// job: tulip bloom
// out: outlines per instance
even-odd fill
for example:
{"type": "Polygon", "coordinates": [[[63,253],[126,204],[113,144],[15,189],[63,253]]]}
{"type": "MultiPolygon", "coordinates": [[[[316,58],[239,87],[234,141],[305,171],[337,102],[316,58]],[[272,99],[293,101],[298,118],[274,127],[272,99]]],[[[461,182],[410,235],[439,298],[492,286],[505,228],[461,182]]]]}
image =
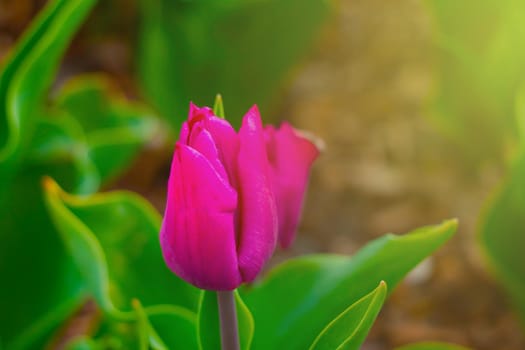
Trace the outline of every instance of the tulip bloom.
{"type": "Polygon", "coordinates": [[[191,103],[188,121],[183,124],[179,139],[176,144],[169,178],[166,208],[160,234],[161,245],[164,258],[169,268],[180,277],[199,288],[218,291],[236,289],[242,282],[252,282],[273,253],[279,235],[282,245],[288,244],[297,224],[309,166],[293,167],[305,159],[311,164],[312,156],[298,156],[302,149],[308,149],[302,142],[309,142],[294,134],[292,128],[286,125],[279,131],[263,128],[257,106],[252,107],[244,117],[238,134],[228,122],[214,115],[210,107],[199,108],[191,103]],[[294,147],[299,146],[296,150],[281,150],[280,147],[294,147]],[[298,184],[291,184],[299,172],[298,184]],[[282,235],[277,230],[282,227],[284,231],[282,235]],[[306,169],[306,176],[300,169],[306,169]]]}

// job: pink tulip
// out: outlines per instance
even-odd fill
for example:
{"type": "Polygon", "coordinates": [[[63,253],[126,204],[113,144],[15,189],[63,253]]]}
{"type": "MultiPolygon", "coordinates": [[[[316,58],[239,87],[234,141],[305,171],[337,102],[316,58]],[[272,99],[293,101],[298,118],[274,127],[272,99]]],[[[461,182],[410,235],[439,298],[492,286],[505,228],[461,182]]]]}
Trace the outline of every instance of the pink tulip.
{"type": "Polygon", "coordinates": [[[273,253],[278,237],[284,247],[291,243],[298,221],[310,165],[317,154],[315,147],[286,124],[278,130],[268,128],[264,131],[257,106],[252,107],[244,117],[238,134],[228,122],[214,115],[210,107],[199,108],[191,103],[188,121],[183,124],[179,139],[176,144],[169,179],[166,208],[160,234],[160,240],[164,259],[171,270],[186,281],[202,289],[215,290],[233,290],[243,283],[253,281],[273,253]]]}
{"type": "Polygon", "coordinates": [[[319,148],[306,137],[293,128],[287,123],[283,123],[279,129],[269,126],[265,128],[267,151],[271,168],[270,175],[273,185],[276,201],[278,217],[278,236],[280,244],[283,248],[289,247],[294,239],[297,228],[300,218],[305,194],[311,166],[319,154],[319,148]]]}

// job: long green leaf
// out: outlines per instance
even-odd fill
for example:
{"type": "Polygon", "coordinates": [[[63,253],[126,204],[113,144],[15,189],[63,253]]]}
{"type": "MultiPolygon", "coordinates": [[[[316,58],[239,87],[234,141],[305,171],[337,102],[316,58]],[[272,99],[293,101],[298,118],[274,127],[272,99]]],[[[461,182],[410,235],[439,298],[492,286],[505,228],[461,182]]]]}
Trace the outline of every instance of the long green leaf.
{"type": "Polygon", "coordinates": [[[253,345],[254,349],[269,349],[273,348],[304,349],[311,345],[316,335],[345,308],[376,287],[383,279],[392,290],[407,273],[426,257],[443,244],[454,234],[457,224],[454,219],[439,225],[424,227],[402,236],[388,235],[374,241],[361,250],[352,258],[334,255],[317,255],[298,258],[287,261],[270,272],[259,285],[243,290],[243,298],[253,314],[257,327],[253,345]]]}
{"type": "Polygon", "coordinates": [[[76,30],[94,4],[95,0],[59,0],[50,3],[28,30],[4,67],[0,79],[0,99],[2,103],[2,110],[0,116],[0,183],[7,182],[14,172],[16,164],[20,162],[20,155],[26,147],[34,130],[33,119],[39,115],[44,96],[51,84],[61,56],[76,30]]]}

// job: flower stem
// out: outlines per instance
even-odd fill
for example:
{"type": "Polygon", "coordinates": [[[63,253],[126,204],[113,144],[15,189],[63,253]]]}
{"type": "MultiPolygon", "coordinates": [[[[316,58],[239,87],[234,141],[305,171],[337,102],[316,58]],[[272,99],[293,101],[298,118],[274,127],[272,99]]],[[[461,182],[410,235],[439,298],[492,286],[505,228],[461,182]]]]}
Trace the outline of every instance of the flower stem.
{"type": "Polygon", "coordinates": [[[222,350],[239,350],[240,348],[239,343],[238,326],[234,291],[218,291],[217,294],[221,334],[221,340],[222,350]]]}

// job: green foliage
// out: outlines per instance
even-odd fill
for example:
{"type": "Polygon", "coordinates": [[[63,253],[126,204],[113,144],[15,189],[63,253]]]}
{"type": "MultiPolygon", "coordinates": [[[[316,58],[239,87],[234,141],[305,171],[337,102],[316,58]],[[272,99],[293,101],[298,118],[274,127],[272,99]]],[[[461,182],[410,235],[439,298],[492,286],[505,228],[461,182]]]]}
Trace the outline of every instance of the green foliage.
{"type": "Polygon", "coordinates": [[[353,304],[325,327],[315,340],[310,349],[313,350],[345,350],[359,349],[369,331],[383,304],[386,297],[387,288],[386,283],[381,282],[377,288],[373,291],[353,304]]]}
{"type": "MultiPolygon", "coordinates": [[[[158,305],[160,306],[149,307],[145,310],[152,326],[156,331],[162,341],[167,345],[168,349],[187,349],[189,350],[198,348],[197,341],[197,314],[194,312],[189,313],[182,307],[175,305],[158,305]]],[[[149,345],[154,346],[151,341],[149,345]]]]}
{"type": "MultiPolygon", "coordinates": [[[[83,130],[87,157],[93,164],[99,178],[102,183],[112,179],[126,168],[143,145],[152,139],[159,131],[159,123],[144,106],[126,101],[111,86],[108,80],[100,76],[85,76],[69,82],[61,91],[57,99],[56,108],[60,114],[64,114],[75,120],[79,125],[78,129],[83,130]]],[[[83,139],[80,135],[69,135],[74,140],[83,139]]]]}
{"type": "Polygon", "coordinates": [[[140,344],[139,348],[144,350],[148,350],[150,345],[152,350],[166,350],[168,349],[166,345],[159,337],[155,330],[149,321],[148,317],[138,299],[134,299],[132,302],[133,307],[135,310],[138,319],[140,336],[140,344]]]}
{"type": "Polygon", "coordinates": [[[253,342],[253,349],[268,349],[272,348],[303,349],[308,348],[323,328],[347,307],[375,288],[383,279],[392,290],[403,277],[407,273],[421,261],[450,238],[456,230],[456,220],[451,220],[436,226],[423,227],[403,236],[387,235],[370,243],[352,258],[334,255],[318,255],[302,257],[287,261],[276,268],[258,285],[243,290],[243,298],[254,315],[257,330],[253,342]]]}
{"type": "Polygon", "coordinates": [[[34,135],[38,120],[44,112],[43,100],[50,85],[60,57],[74,32],[93,4],[92,0],[77,1],[56,1],[49,4],[33,23],[6,61],[0,76],[0,101],[2,107],[0,113],[0,220],[2,227],[0,234],[0,275],[10,288],[0,288],[0,307],[2,314],[0,319],[1,341],[8,349],[29,347],[34,342],[42,342],[43,336],[82,301],[82,292],[75,285],[78,276],[69,267],[69,259],[64,255],[59,241],[44,210],[38,177],[44,172],[44,165],[24,162],[28,146],[34,135]]]}
{"type": "Polygon", "coordinates": [[[13,174],[31,137],[34,130],[34,119],[42,113],[42,102],[51,83],[60,58],[72,36],[95,1],[91,0],[74,1],[68,0],[58,0],[49,4],[32,24],[7,60],[0,76],[0,102],[2,107],[0,115],[0,184],[6,185],[13,174]]]}
{"type": "Polygon", "coordinates": [[[196,289],[173,275],[167,268],[163,260],[158,242],[158,234],[160,226],[160,217],[147,201],[132,193],[124,192],[117,192],[87,196],[73,196],[62,191],[54,181],[49,178],[44,181],[46,203],[52,218],[82,277],[80,284],[93,296],[108,318],[106,321],[114,325],[98,337],[104,339],[111,335],[120,338],[128,338],[136,333],[136,337],[132,337],[131,344],[143,342],[155,349],[170,348],[178,348],[191,349],[196,347],[196,314],[198,293],[196,289]],[[121,331],[118,323],[136,323],[134,330],[121,331]]]}
{"type": "Polygon", "coordinates": [[[89,338],[85,337],[79,337],[67,344],[67,346],[66,350],[96,350],[101,349],[99,345],[96,342],[89,338]]]}
{"type": "Polygon", "coordinates": [[[523,261],[523,248],[525,244],[525,163],[525,147],[515,161],[506,179],[487,203],[481,218],[479,233],[480,242],[485,253],[494,269],[496,276],[504,285],[516,303],[523,319],[525,322],[525,265],[523,261]]]}
{"type": "Polygon", "coordinates": [[[321,25],[328,16],[332,5],[326,0],[250,0],[204,1],[142,0],[141,5],[142,25],[139,38],[139,56],[138,67],[146,96],[171,123],[176,130],[187,114],[187,103],[191,100],[200,105],[207,104],[219,91],[228,102],[229,120],[238,123],[241,117],[254,102],[258,104],[264,117],[278,96],[279,88],[292,66],[305,54],[321,25]]]}
{"type": "Polygon", "coordinates": [[[41,186],[41,177],[51,175],[66,189],[81,193],[90,193],[124,169],[143,144],[151,139],[157,123],[142,106],[128,103],[108,93],[101,78],[80,79],[58,93],[58,99],[49,100],[47,95],[61,56],[76,30],[94,4],[95,0],[52,0],[32,24],[5,62],[0,75],[0,206],[0,275],[10,288],[0,288],[0,341],[7,349],[40,348],[51,330],[82,303],[86,297],[80,275],[66,251],[46,211],[41,186]],[[96,105],[91,103],[97,93],[99,97],[96,105]],[[77,105],[70,101],[80,101],[77,105]],[[91,121],[90,127],[85,123],[91,121]]]}
{"type": "Polygon", "coordinates": [[[509,146],[513,146],[516,141],[516,125],[513,117],[514,98],[525,77],[525,45],[523,41],[525,30],[523,23],[525,19],[525,2],[518,0],[495,2],[491,0],[469,0],[465,1],[447,0],[427,0],[436,28],[435,38],[440,49],[438,79],[439,77],[438,93],[432,109],[436,121],[458,144],[460,149],[475,160],[491,157],[501,157],[509,146]]]}
{"type": "Polygon", "coordinates": [[[35,131],[28,147],[26,157],[30,162],[39,164],[50,163],[49,175],[57,177],[64,169],[54,173],[57,163],[70,163],[68,179],[62,179],[64,187],[71,191],[79,193],[93,193],[102,185],[112,179],[126,168],[143,145],[153,138],[160,128],[158,123],[143,106],[125,101],[112,90],[108,81],[101,76],[84,76],[70,80],[59,92],[52,107],[47,109],[43,115],[35,120],[35,131]]]}
{"type": "MultiPolygon", "coordinates": [[[[220,330],[217,299],[217,293],[208,291],[202,291],[199,306],[198,326],[199,350],[212,350],[221,348],[220,330]]],[[[246,350],[250,349],[254,331],[254,322],[252,314],[243,301],[237,291],[235,291],[235,298],[237,310],[240,344],[241,350],[246,350]]]]}
{"type": "Polygon", "coordinates": [[[160,229],[160,216],[144,199],[130,192],[116,192],[109,194],[97,194],[87,197],[78,197],[69,195],[61,190],[49,177],[45,182],[46,203],[52,218],[86,283],[86,287],[94,296],[103,310],[117,318],[126,318],[119,309],[131,307],[131,299],[136,298],[145,305],[166,304],[176,304],[186,307],[190,310],[196,310],[198,294],[197,290],[173,275],[164,264],[158,240],[158,233],[160,229]]]}
{"type": "MultiPolygon", "coordinates": [[[[185,349],[217,349],[220,343],[216,293],[202,291],[196,321],[192,315],[195,305],[196,290],[170,273],[162,261],[157,239],[160,218],[143,199],[127,192],[119,192],[82,197],[65,194],[50,178],[45,183],[47,204],[54,220],[83,278],[86,287],[114,322],[135,321],[138,316],[137,341],[162,348],[162,344],[179,344],[183,340],[185,349]],[[186,305],[187,309],[176,306],[178,321],[166,317],[163,322],[155,321],[157,316],[169,313],[154,304],[173,304],[186,305]],[[130,304],[133,297],[147,305],[144,312],[135,300],[135,312],[119,309],[130,304]],[[184,335],[169,339],[170,333],[184,335]]],[[[314,348],[323,348],[338,340],[344,348],[355,348],[363,341],[384,300],[387,288],[383,283],[372,293],[360,300],[361,296],[372,290],[376,280],[384,279],[394,285],[415,265],[448,239],[455,229],[455,221],[449,221],[437,226],[423,228],[401,237],[387,236],[372,243],[351,259],[339,256],[316,256],[299,258],[288,262],[271,272],[261,285],[244,291],[245,304],[236,294],[242,349],[249,349],[254,336],[254,349],[286,344],[289,349],[298,349],[315,341],[314,348]],[[317,341],[309,331],[320,333],[317,341]],[[257,322],[257,333],[254,334],[254,317],[257,322]],[[350,304],[349,308],[341,313],[350,304]]]]}

